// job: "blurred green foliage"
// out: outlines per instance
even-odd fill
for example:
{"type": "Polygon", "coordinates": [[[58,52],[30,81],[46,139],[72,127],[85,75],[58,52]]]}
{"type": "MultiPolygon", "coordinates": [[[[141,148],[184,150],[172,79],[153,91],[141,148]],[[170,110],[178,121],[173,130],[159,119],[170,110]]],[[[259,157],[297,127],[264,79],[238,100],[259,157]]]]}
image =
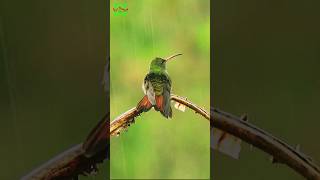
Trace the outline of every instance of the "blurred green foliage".
{"type": "MultiPolygon", "coordinates": [[[[148,71],[151,60],[156,57],[166,57],[175,53],[184,53],[166,65],[172,79],[173,93],[183,96],[208,110],[210,105],[210,26],[209,1],[180,0],[176,1],[162,0],[136,0],[127,2],[128,12],[126,16],[114,16],[111,9],[111,27],[110,32],[111,44],[111,100],[111,120],[137,104],[143,96],[141,86],[144,78],[148,71]]],[[[173,109],[173,120],[166,120],[160,113],[153,110],[143,114],[136,119],[136,123],[118,137],[112,137],[111,142],[111,178],[126,178],[130,179],[155,178],[162,179],[171,178],[187,178],[202,179],[209,178],[210,171],[209,122],[188,109],[184,112],[173,109]]]]}
{"type": "MultiPolygon", "coordinates": [[[[0,5],[0,119],[1,123],[0,130],[0,162],[0,180],[11,180],[18,179],[33,169],[65,150],[83,141],[94,126],[104,115],[106,111],[106,96],[101,83],[106,59],[106,1],[89,1],[81,0],[65,1],[61,0],[53,1],[42,1],[32,0],[28,1],[8,0],[1,0],[0,5]]],[[[100,166],[100,171],[97,177],[83,177],[79,179],[106,179],[108,171],[108,163],[100,166]]]]}
{"type": "MultiPolygon", "coordinates": [[[[212,70],[214,86],[213,97],[215,107],[240,116],[243,112],[248,114],[249,121],[286,141],[293,146],[300,144],[302,152],[313,157],[316,162],[320,161],[319,129],[320,125],[319,111],[320,93],[319,69],[320,63],[320,35],[319,37],[320,27],[318,22],[320,18],[319,1],[286,1],[282,0],[260,1],[248,0],[242,1],[231,0],[227,1],[214,1],[213,19],[214,23],[214,41],[212,45],[214,49],[214,65],[212,70]]],[[[212,157],[213,163],[210,167],[214,169],[213,177],[220,180],[257,179],[261,180],[280,179],[298,180],[304,178],[286,166],[278,164],[271,164],[269,156],[257,149],[250,150],[244,142],[239,161],[215,152],[212,157]]]]}

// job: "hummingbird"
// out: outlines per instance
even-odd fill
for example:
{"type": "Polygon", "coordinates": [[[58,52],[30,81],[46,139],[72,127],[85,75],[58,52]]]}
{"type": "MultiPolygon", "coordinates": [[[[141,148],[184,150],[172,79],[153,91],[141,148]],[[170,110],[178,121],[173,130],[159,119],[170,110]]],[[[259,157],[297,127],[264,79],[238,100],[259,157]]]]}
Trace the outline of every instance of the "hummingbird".
{"type": "Polygon", "coordinates": [[[166,67],[166,63],[170,60],[177,56],[181,55],[183,54],[176,54],[164,59],[157,57],[151,61],[150,68],[148,73],[145,77],[142,86],[143,91],[145,95],[139,103],[138,102],[137,108],[138,112],[148,112],[153,106],[156,111],[160,111],[161,114],[166,118],[172,117],[172,110],[170,104],[171,92],[172,86],[171,79],[167,71],[166,67]]]}

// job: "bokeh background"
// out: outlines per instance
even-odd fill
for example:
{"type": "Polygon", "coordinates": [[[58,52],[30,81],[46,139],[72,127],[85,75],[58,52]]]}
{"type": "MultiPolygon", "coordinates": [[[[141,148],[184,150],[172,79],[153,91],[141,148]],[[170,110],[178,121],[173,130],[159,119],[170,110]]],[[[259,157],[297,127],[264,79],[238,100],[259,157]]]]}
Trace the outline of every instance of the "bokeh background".
{"type": "MultiPolygon", "coordinates": [[[[293,146],[300,144],[302,152],[312,157],[319,165],[320,159],[319,129],[320,125],[319,109],[320,103],[320,73],[319,69],[320,63],[320,27],[318,22],[320,18],[319,1],[287,1],[283,0],[259,1],[250,0],[240,1],[235,0],[221,1],[215,0],[213,4],[213,29],[214,65],[212,69],[214,90],[213,89],[214,106],[225,111],[239,116],[243,113],[247,113],[250,122],[284,140],[293,146]]],[[[302,177],[284,165],[270,163],[269,156],[257,149],[250,150],[249,146],[243,143],[239,160],[234,160],[220,153],[214,152],[211,158],[213,162],[211,167],[214,171],[213,175],[215,179],[224,180],[249,179],[256,180],[285,179],[296,180],[303,179],[302,177]]]]}
{"type": "MultiPolygon", "coordinates": [[[[91,1],[77,0],[65,1],[61,0],[53,1],[42,1],[32,0],[28,1],[8,0],[0,0],[0,135],[0,171],[0,180],[11,180],[18,179],[33,169],[63,151],[83,141],[94,126],[104,115],[106,111],[106,97],[102,84],[104,67],[106,59],[107,1],[91,1]]],[[[100,173],[95,177],[82,177],[79,179],[105,179],[108,175],[107,162],[100,166],[100,173]]]]}
{"type": "MultiPolygon", "coordinates": [[[[209,0],[196,1],[188,0],[165,1],[161,0],[137,0],[133,1],[111,1],[110,8],[114,2],[127,2],[128,12],[126,16],[115,16],[111,9],[110,34],[111,68],[110,72],[111,82],[110,93],[111,120],[135,106],[143,96],[141,86],[144,78],[148,71],[151,60],[156,57],[166,57],[176,53],[184,53],[167,64],[168,71],[172,79],[173,93],[186,97],[204,108],[209,110],[210,102],[210,12],[209,0]]],[[[143,114],[136,119],[136,123],[118,137],[111,137],[111,157],[110,168],[111,178],[144,179],[156,178],[161,179],[187,178],[206,179],[210,176],[209,122],[188,109],[184,112],[173,109],[173,120],[165,120],[160,113],[153,110],[143,114]]]]}

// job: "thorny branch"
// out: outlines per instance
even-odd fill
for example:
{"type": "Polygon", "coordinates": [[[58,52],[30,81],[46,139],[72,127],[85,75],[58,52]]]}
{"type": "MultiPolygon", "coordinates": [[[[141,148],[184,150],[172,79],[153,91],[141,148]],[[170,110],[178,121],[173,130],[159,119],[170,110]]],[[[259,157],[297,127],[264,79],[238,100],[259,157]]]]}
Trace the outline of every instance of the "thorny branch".
{"type": "Polygon", "coordinates": [[[87,176],[89,174],[97,172],[98,170],[96,165],[102,162],[109,157],[108,151],[109,141],[109,113],[107,113],[97,125],[93,129],[88,136],[84,143],[79,144],[61,153],[39,167],[35,169],[25,176],[20,179],[25,180],[58,180],[65,179],[63,180],[77,179],[80,174],[87,176]]]}
{"type": "MultiPolygon", "coordinates": [[[[210,120],[210,124],[211,128],[214,127],[229,133],[239,138],[269,154],[273,157],[273,163],[277,162],[285,164],[300,174],[308,179],[320,180],[320,170],[318,166],[308,157],[284,142],[275,137],[268,133],[258,128],[251,124],[247,121],[242,120],[242,119],[219,110],[211,108],[210,115],[203,109],[191,102],[183,98],[176,95],[172,95],[171,98],[172,100],[184,105],[193,110],[208,120],[210,120]]],[[[119,134],[122,130],[126,129],[133,121],[134,123],[134,118],[138,113],[136,109],[132,108],[111,122],[110,127],[110,134],[115,135],[119,134]]]]}
{"type": "MultiPolygon", "coordinates": [[[[104,117],[92,131],[85,142],[84,145],[80,144],[68,150],[54,158],[30,173],[22,179],[51,179],[72,178],[77,179],[78,174],[86,174],[96,170],[96,164],[101,162],[107,158],[107,149],[109,144],[106,143],[110,135],[111,136],[117,135],[122,131],[128,128],[134,122],[134,118],[140,114],[136,108],[132,108],[118,117],[109,124],[109,114],[104,117]],[[110,132],[108,130],[110,124],[110,132]]],[[[303,176],[308,179],[320,180],[320,169],[310,158],[303,154],[297,149],[293,148],[289,145],[268,133],[258,128],[246,121],[244,121],[237,117],[219,110],[211,108],[210,114],[190,101],[176,95],[172,95],[170,99],[186,106],[210,121],[211,128],[214,127],[227,132],[257,147],[263,151],[269,154],[273,157],[273,162],[279,162],[287,165],[303,176]]]]}
{"type": "MultiPolygon", "coordinates": [[[[124,130],[126,130],[131,124],[135,122],[134,118],[140,115],[140,113],[135,107],[122,114],[113,120],[110,124],[110,134],[111,136],[118,135],[124,130]]],[[[201,115],[208,120],[210,120],[210,115],[204,110],[191,102],[186,100],[187,99],[172,94],[171,96],[171,100],[173,100],[188,107],[201,115]]]]}
{"type": "Polygon", "coordinates": [[[241,120],[241,119],[230,114],[224,112],[217,109],[211,108],[211,112],[212,126],[227,132],[251,144],[272,156],[272,163],[282,163],[287,165],[306,178],[309,179],[320,180],[320,168],[313,162],[311,158],[307,156],[300,152],[298,148],[294,148],[279,139],[246,121],[241,120]]]}

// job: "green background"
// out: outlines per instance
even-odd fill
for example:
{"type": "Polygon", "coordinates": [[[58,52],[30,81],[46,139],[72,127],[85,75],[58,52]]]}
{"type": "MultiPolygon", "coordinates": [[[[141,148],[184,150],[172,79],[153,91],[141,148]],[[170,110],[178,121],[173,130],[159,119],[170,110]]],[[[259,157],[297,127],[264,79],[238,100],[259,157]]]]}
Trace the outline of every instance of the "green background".
{"type": "MultiPolygon", "coordinates": [[[[98,120],[105,114],[105,96],[101,83],[105,61],[106,1],[57,1],[51,2],[31,0],[27,1],[9,0],[1,0],[0,5],[0,48],[0,138],[1,142],[0,155],[0,179],[18,179],[23,175],[60,152],[82,141],[98,120]]],[[[311,156],[319,163],[320,157],[318,138],[320,125],[318,115],[320,85],[319,78],[320,52],[319,2],[314,0],[304,1],[233,1],[213,1],[214,39],[214,68],[212,68],[214,89],[214,106],[237,115],[247,113],[251,122],[279,137],[293,145],[300,144],[303,152],[311,156]]],[[[169,4],[156,1],[151,5],[145,1],[136,6],[138,15],[132,17],[129,3],[129,13],[119,21],[125,28],[119,28],[117,46],[122,46],[114,55],[115,60],[123,62],[111,61],[126,73],[113,72],[113,76],[120,80],[133,78],[117,85],[128,88],[120,98],[127,103],[113,101],[116,108],[112,118],[135,105],[142,95],[141,82],[148,68],[150,60],[156,56],[165,57],[173,53],[180,52],[185,54],[168,64],[168,70],[172,77],[174,92],[187,97],[196,103],[208,108],[207,95],[199,92],[208,92],[208,87],[202,81],[207,81],[207,69],[197,73],[193,72],[207,68],[209,27],[207,14],[208,2],[197,3],[192,1],[170,1],[169,4]],[[137,38],[136,33],[124,37],[125,31],[143,32],[137,38]],[[141,18],[135,22],[123,19],[141,18]],[[132,64],[124,63],[133,60],[132,64]],[[198,26],[190,26],[196,22],[198,26]],[[136,45],[131,46],[128,41],[136,45]]],[[[156,112],[147,113],[137,119],[137,123],[121,136],[112,140],[112,144],[118,143],[119,148],[117,167],[112,167],[113,173],[121,175],[120,169],[126,169],[124,176],[136,176],[135,172],[148,176],[156,176],[161,163],[162,176],[191,176],[193,166],[192,162],[200,162],[202,170],[195,176],[199,178],[208,176],[207,148],[208,138],[195,139],[199,134],[186,134],[198,128],[206,132],[207,123],[189,111],[184,113],[174,110],[174,120],[166,121],[156,112]],[[131,166],[137,160],[157,164],[151,167],[141,164],[136,167],[131,166]],[[193,154],[199,152],[194,147],[203,149],[198,158],[193,154]],[[125,154],[126,160],[132,163],[125,163],[121,154],[125,154]],[[179,155],[179,166],[175,163],[179,155]],[[155,157],[161,154],[166,157],[155,157]]],[[[216,152],[212,155],[214,175],[217,179],[303,179],[284,165],[274,165],[269,162],[269,156],[256,149],[251,150],[243,143],[240,160],[235,160],[216,152]]],[[[89,179],[102,179],[106,176],[108,167],[103,165],[97,177],[89,179]]],[[[112,91],[120,93],[121,87],[112,91]]],[[[115,150],[112,145],[112,156],[115,150]]]]}
{"type": "MultiPolygon", "coordinates": [[[[172,80],[173,93],[183,96],[208,110],[210,105],[210,27],[209,0],[200,1],[188,0],[173,1],[153,0],[137,1],[126,1],[129,9],[126,16],[115,16],[111,10],[110,42],[111,46],[111,92],[110,96],[111,114],[112,119],[131,108],[136,106],[143,96],[141,86],[144,78],[148,71],[151,60],[156,57],[167,57],[175,53],[182,53],[183,55],[176,58],[167,64],[167,68],[172,80]]],[[[166,120],[160,113],[153,110],[143,114],[136,119],[136,123],[118,137],[111,137],[111,178],[126,178],[130,179],[153,178],[163,179],[170,178],[183,178],[208,179],[210,173],[209,122],[188,109],[184,112],[173,109],[173,120],[166,120]]]]}
{"type": "MultiPolygon", "coordinates": [[[[106,16],[106,1],[84,1],[80,0],[68,1],[61,0],[53,1],[36,1],[0,0],[0,110],[0,147],[0,180],[11,180],[18,179],[34,168],[63,151],[83,141],[94,126],[104,115],[106,108],[106,99],[102,84],[104,67],[106,59],[106,16]]],[[[81,175],[81,179],[102,179],[107,176],[108,168],[106,163],[100,166],[99,176],[86,178],[81,175]]]]}
{"type": "MultiPolygon", "coordinates": [[[[318,22],[320,18],[319,1],[287,1],[283,0],[271,1],[257,1],[251,0],[239,1],[235,0],[221,1],[216,0],[213,4],[213,29],[214,65],[212,69],[214,90],[213,92],[214,106],[225,111],[239,116],[243,113],[247,113],[250,122],[293,145],[300,144],[302,152],[313,157],[319,165],[320,157],[319,131],[320,125],[319,111],[320,93],[319,69],[320,63],[320,27],[318,22]]],[[[284,165],[270,163],[269,156],[257,149],[250,150],[249,146],[243,143],[240,155],[240,160],[234,160],[220,153],[215,152],[211,158],[213,162],[214,177],[218,180],[257,179],[262,180],[279,179],[294,180],[303,179],[302,177],[284,165]]]]}

